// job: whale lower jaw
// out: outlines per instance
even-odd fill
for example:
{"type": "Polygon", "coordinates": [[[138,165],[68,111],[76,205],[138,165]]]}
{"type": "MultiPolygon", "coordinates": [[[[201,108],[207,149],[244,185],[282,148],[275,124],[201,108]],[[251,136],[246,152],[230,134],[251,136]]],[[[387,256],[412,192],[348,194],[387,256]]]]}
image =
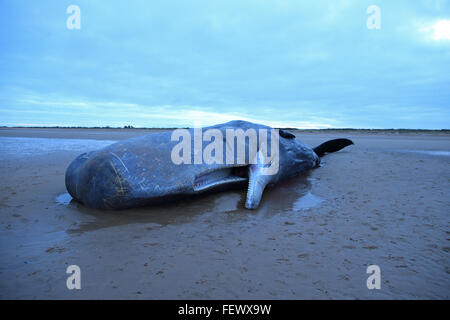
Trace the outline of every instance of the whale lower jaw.
{"type": "Polygon", "coordinates": [[[196,177],[193,184],[193,188],[195,192],[200,192],[214,189],[221,186],[230,185],[241,183],[248,180],[248,170],[246,165],[241,167],[233,167],[218,169],[196,177]]]}
{"type": "Polygon", "coordinates": [[[237,177],[227,177],[229,178],[224,178],[220,180],[215,181],[211,181],[207,183],[196,185],[194,185],[194,191],[199,192],[210,190],[220,186],[229,185],[240,183],[248,180],[247,178],[237,177]]]}
{"type": "Polygon", "coordinates": [[[247,182],[247,189],[245,207],[248,209],[256,209],[259,205],[262,195],[267,184],[269,184],[272,178],[270,176],[262,174],[262,170],[263,166],[259,164],[251,164],[242,166],[221,168],[203,174],[196,177],[193,184],[193,188],[194,192],[203,192],[215,189],[222,186],[229,186],[241,184],[243,182],[247,182]]]}

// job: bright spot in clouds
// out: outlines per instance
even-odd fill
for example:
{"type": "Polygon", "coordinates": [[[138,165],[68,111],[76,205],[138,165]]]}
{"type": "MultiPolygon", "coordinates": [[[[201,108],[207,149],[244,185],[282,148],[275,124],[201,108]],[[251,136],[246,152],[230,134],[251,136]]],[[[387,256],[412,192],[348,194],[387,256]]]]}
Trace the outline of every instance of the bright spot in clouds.
{"type": "Polygon", "coordinates": [[[450,20],[439,20],[430,26],[424,28],[423,27],[421,31],[425,32],[429,32],[432,33],[432,39],[436,41],[446,40],[450,40],[450,20]]]}
{"type": "Polygon", "coordinates": [[[450,40],[450,20],[439,20],[439,21],[435,23],[433,27],[434,31],[434,37],[433,35],[434,40],[450,40]]]}

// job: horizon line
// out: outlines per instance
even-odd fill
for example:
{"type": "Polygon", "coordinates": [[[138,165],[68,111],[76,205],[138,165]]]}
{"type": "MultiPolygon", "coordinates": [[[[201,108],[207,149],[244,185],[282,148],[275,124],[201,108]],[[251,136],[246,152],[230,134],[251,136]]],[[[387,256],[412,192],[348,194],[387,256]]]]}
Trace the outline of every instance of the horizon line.
{"type": "MultiPolygon", "coordinates": [[[[84,129],[120,129],[124,130],[128,129],[147,130],[155,129],[162,130],[184,129],[195,128],[193,127],[135,127],[130,125],[120,126],[10,126],[0,125],[0,128],[17,129],[84,129]]],[[[341,131],[345,130],[356,131],[420,131],[450,131],[450,128],[433,129],[411,128],[354,128],[350,127],[334,128],[304,128],[282,127],[274,127],[274,129],[296,130],[301,131],[334,131],[332,130],[341,131]]]]}

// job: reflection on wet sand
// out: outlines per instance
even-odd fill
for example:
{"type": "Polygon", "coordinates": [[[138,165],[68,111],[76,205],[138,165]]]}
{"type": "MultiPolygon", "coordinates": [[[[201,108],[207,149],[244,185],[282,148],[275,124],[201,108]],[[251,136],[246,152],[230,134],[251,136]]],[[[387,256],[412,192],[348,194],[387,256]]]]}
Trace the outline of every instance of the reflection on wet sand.
{"type": "Polygon", "coordinates": [[[244,208],[245,194],[245,186],[240,190],[235,189],[195,196],[189,199],[184,199],[174,202],[155,206],[117,211],[103,211],[87,208],[74,200],[67,202],[69,194],[58,195],[57,202],[61,204],[66,204],[72,212],[76,211],[80,217],[80,221],[76,227],[69,229],[67,233],[79,233],[116,226],[140,223],[152,223],[160,225],[175,224],[182,224],[207,215],[221,216],[222,223],[229,223],[247,220],[257,217],[271,217],[282,213],[284,218],[301,213],[302,209],[307,209],[319,204],[322,200],[310,194],[311,185],[307,175],[294,178],[288,181],[280,183],[275,186],[267,188],[260,206],[257,210],[248,210],[244,208]]]}

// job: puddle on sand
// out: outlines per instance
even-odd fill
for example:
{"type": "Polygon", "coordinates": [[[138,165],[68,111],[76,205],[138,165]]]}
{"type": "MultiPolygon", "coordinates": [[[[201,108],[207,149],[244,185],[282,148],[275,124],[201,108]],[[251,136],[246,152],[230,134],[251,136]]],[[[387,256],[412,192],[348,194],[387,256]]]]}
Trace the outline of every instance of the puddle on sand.
{"type": "Polygon", "coordinates": [[[315,196],[310,192],[308,191],[307,193],[296,201],[295,201],[293,205],[293,209],[298,210],[303,210],[311,208],[316,206],[322,202],[324,201],[320,198],[315,196]]]}
{"type": "Polygon", "coordinates": [[[117,141],[110,140],[77,139],[36,138],[14,137],[0,137],[0,159],[12,156],[16,158],[20,158],[46,154],[50,152],[67,151],[72,151],[83,152],[100,149],[117,141]]]}
{"type": "Polygon", "coordinates": [[[440,150],[400,150],[397,152],[421,154],[435,156],[439,156],[450,157],[450,151],[440,150]]]}
{"type": "Polygon", "coordinates": [[[69,204],[72,200],[72,198],[69,193],[65,193],[56,197],[56,202],[61,205],[69,205],[69,204]]]}

